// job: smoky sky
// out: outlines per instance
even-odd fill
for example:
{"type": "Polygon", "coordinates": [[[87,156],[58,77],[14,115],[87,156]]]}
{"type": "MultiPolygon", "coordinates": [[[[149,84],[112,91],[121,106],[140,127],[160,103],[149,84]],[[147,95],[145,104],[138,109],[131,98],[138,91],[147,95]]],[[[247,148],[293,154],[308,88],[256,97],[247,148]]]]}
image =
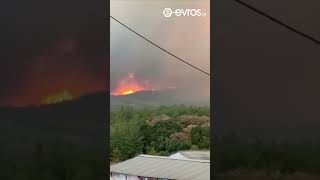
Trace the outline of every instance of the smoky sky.
{"type": "MultiPolygon", "coordinates": [[[[320,72],[320,47],[312,42],[264,18],[232,1],[216,1],[213,15],[214,27],[213,41],[215,45],[213,49],[214,69],[216,76],[214,83],[215,129],[216,134],[234,132],[241,135],[252,135],[280,137],[319,137],[320,117],[320,86],[319,82],[320,72]]],[[[247,0],[252,4],[262,10],[319,39],[320,35],[320,24],[318,20],[320,16],[318,9],[320,2],[314,0],[306,1],[291,0],[279,1],[259,1],[247,0]]]]}
{"type": "Polygon", "coordinates": [[[64,1],[60,0],[56,1],[31,0],[31,1],[14,0],[12,1],[2,1],[0,7],[0,13],[1,25],[0,34],[1,38],[0,47],[0,104],[20,105],[37,104],[43,96],[65,90],[71,91],[75,96],[100,90],[106,89],[108,75],[107,71],[109,62],[107,52],[107,24],[105,20],[107,11],[106,12],[107,5],[101,1],[78,0],[64,1]]]}
{"type": "MultiPolygon", "coordinates": [[[[124,0],[120,1],[112,0],[110,5],[111,9],[110,13],[119,20],[157,44],[185,60],[210,73],[210,46],[209,42],[210,34],[210,5],[208,0],[190,1],[172,1],[160,0],[154,1],[138,0],[134,1],[124,0]],[[170,8],[190,8],[201,9],[208,14],[204,17],[179,17],[165,18],[162,13],[165,7],[170,8]]],[[[188,94],[192,96],[204,96],[209,98],[210,84],[210,78],[206,75],[201,73],[178,61],[174,58],[150,44],[112,20],[110,22],[111,29],[110,36],[110,77],[110,86],[111,90],[116,88],[119,81],[127,76],[128,73],[134,73],[137,79],[143,81],[147,81],[156,89],[164,89],[170,87],[175,87],[182,94],[188,94]]]]}

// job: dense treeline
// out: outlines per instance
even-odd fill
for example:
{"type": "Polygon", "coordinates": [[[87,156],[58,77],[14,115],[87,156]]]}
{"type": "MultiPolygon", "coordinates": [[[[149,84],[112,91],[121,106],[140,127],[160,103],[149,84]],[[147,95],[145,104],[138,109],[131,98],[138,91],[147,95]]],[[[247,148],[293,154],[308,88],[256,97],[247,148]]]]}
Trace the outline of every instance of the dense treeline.
{"type": "Polygon", "coordinates": [[[210,113],[208,107],[187,106],[181,105],[177,105],[175,106],[163,106],[155,108],[144,108],[136,109],[132,107],[122,107],[112,112],[111,113],[110,144],[110,155],[112,162],[119,162],[133,157],[141,153],[155,155],[168,155],[179,150],[198,149],[209,149],[210,141],[210,113]]]}
{"type": "Polygon", "coordinates": [[[304,140],[296,141],[282,140],[276,141],[267,139],[259,138],[247,139],[249,138],[240,138],[235,135],[228,135],[219,138],[214,136],[213,141],[213,146],[216,147],[213,151],[214,163],[214,169],[217,175],[232,173],[237,172],[236,176],[240,176],[240,174],[262,172],[273,176],[278,175],[287,175],[297,173],[316,174],[320,174],[320,158],[319,154],[320,150],[320,140],[304,140]]]}

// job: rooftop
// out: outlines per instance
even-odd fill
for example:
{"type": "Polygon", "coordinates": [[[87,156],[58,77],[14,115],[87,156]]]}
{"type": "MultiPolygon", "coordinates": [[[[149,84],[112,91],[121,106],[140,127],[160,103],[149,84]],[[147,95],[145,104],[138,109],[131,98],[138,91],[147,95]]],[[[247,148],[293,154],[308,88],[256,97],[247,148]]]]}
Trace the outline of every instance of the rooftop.
{"type": "Polygon", "coordinates": [[[177,154],[180,154],[188,159],[193,159],[206,160],[210,160],[210,151],[180,151],[170,156],[171,157],[178,157],[177,154]]]}
{"type": "Polygon", "coordinates": [[[210,180],[210,161],[206,160],[191,160],[173,159],[169,157],[159,156],[143,155],[139,155],[139,156],[117,164],[110,166],[110,172],[113,173],[125,174],[139,176],[158,178],[174,179],[181,180],[210,180]]]}

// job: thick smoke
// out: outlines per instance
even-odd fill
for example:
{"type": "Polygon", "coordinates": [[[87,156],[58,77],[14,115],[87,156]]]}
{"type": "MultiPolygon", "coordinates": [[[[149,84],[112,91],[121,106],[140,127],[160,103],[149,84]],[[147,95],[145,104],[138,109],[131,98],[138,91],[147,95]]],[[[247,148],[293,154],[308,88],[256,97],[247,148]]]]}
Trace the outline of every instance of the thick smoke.
{"type": "MultiPolygon", "coordinates": [[[[146,37],[185,60],[203,69],[210,73],[210,28],[209,30],[210,20],[209,1],[205,0],[195,2],[185,1],[178,2],[162,1],[146,1],[145,0],[132,2],[128,1],[111,1],[111,14],[118,19],[146,37]],[[179,17],[165,18],[162,13],[164,7],[177,8],[200,8],[207,13],[207,17],[179,17]]],[[[161,89],[176,88],[179,94],[184,94],[192,96],[205,96],[209,98],[210,82],[209,77],[181,62],[152,45],[126,29],[111,19],[111,82],[110,86],[111,90],[116,89],[118,82],[130,73],[134,73],[137,79],[148,80],[154,87],[154,89],[161,89]]]]}
{"type": "Polygon", "coordinates": [[[102,2],[97,2],[93,3],[87,0],[55,1],[44,1],[34,0],[28,1],[15,0],[0,3],[0,14],[2,25],[0,32],[1,39],[0,46],[0,104],[20,105],[35,104],[39,103],[41,97],[56,91],[70,90],[76,95],[107,89],[106,84],[108,63],[106,31],[107,25],[104,18],[106,11],[102,2]]]}

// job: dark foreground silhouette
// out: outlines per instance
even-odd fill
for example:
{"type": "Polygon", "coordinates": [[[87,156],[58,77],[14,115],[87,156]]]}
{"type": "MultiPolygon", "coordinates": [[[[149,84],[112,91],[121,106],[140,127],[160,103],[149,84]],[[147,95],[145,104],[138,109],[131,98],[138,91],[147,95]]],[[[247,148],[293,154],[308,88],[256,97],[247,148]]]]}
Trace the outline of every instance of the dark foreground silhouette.
{"type": "Polygon", "coordinates": [[[101,179],[105,178],[105,171],[107,166],[105,165],[107,152],[106,143],[107,126],[108,122],[107,110],[108,106],[107,93],[98,93],[81,97],[77,99],[56,104],[21,108],[9,107],[0,107],[0,179],[30,179],[34,180],[41,179],[53,179],[57,180],[74,179],[101,179]]]}

